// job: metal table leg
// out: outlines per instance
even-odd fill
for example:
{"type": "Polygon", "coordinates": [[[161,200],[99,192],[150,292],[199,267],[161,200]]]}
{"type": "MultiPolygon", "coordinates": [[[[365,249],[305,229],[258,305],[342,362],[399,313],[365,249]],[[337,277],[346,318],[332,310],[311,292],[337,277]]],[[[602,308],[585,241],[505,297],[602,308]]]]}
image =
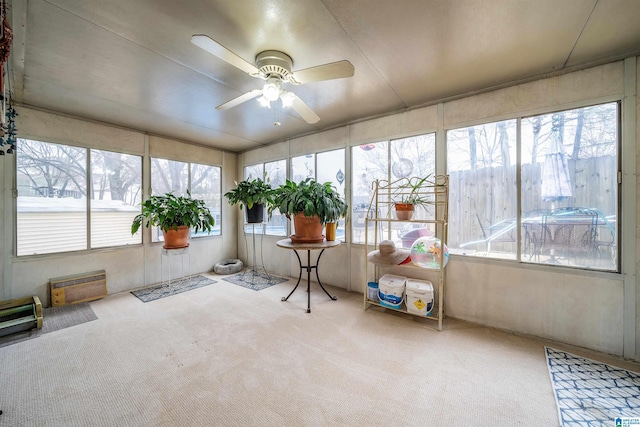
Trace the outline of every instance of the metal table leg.
{"type": "Polygon", "coordinates": [[[320,286],[324,292],[328,295],[331,300],[337,300],[337,297],[331,295],[324,287],[321,282],[319,278],[318,269],[319,262],[321,257],[324,252],[324,248],[320,253],[316,261],[315,265],[311,265],[311,255],[310,257],[311,250],[307,250],[307,265],[303,265],[300,257],[297,251],[294,250],[299,263],[299,275],[298,280],[294,288],[287,297],[284,297],[280,300],[287,301],[290,296],[294,293],[298,286],[300,282],[303,268],[306,269],[307,275],[307,292],[308,306],[306,312],[309,313],[311,312],[310,305],[310,278],[311,270],[315,269],[317,281],[320,286]]]}

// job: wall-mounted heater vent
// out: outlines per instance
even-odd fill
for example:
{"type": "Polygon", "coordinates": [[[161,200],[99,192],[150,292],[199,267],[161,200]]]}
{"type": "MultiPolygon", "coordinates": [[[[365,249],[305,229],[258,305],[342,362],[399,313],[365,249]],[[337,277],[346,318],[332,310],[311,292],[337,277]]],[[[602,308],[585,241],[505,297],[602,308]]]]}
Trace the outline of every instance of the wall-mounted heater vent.
{"type": "Polygon", "coordinates": [[[106,272],[103,270],[83,274],[50,279],[51,302],[53,307],[64,305],[90,301],[102,298],[108,294],[106,284],[106,272]]]}

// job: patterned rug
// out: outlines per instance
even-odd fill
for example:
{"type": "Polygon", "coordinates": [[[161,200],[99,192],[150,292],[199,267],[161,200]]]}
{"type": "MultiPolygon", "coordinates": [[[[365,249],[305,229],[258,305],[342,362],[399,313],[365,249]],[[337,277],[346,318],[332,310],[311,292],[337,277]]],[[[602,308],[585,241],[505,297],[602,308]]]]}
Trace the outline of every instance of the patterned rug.
{"type": "Polygon", "coordinates": [[[223,280],[252,290],[259,291],[274,285],[288,281],[289,279],[258,272],[252,270],[248,270],[241,273],[226,277],[223,278],[223,280]]]}
{"type": "Polygon", "coordinates": [[[606,364],[547,347],[545,347],[548,367],[558,409],[560,424],[565,427],[574,426],[603,426],[636,425],[640,424],[628,423],[640,418],[640,374],[611,366],[606,364]]]}
{"type": "Polygon", "coordinates": [[[29,339],[38,337],[44,334],[92,321],[98,319],[88,302],[75,304],[55,307],[43,308],[43,323],[41,329],[34,329],[30,331],[21,332],[0,338],[0,347],[12,344],[29,339]]]}
{"type": "Polygon", "coordinates": [[[192,276],[176,280],[172,280],[170,284],[162,284],[130,292],[145,303],[184,292],[216,283],[216,281],[201,275],[194,275],[192,276]]]}

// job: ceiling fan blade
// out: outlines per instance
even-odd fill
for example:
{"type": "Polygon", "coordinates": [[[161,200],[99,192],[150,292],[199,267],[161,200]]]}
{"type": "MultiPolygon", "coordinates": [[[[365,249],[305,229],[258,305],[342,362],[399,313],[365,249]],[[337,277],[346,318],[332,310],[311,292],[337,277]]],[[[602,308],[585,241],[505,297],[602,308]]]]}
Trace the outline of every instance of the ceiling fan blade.
{"type": "Polygon", "coordinates": [[[197,34],[192,36],[191,41],[193,44],[205,50],[232,65],[242,70],[251,75],[255,75],[260,73],[257,68],[214,40],[205,35],[199,35],[197,34]]]}
{"type": "Polygon", "coordinates": [[[308,105],[301,100],[297,95],[293,94],[291,104],[291,108],[299,114],[307,123],[312,124],[317,123],[320,119],[311,109],[308,105]]]}
{"type": "Polygon", "coordinates": [[[263,90],[257,89],[253,89],[255,90],[250,91],[231,100],[216,107],[217,110],[224,110],[229,109],[254,98],[261,94],[263,90]]]}
{"type": "Polygon", "coordinates": [[[354,66],[346,60],[336,62],[322,65],[300,70],[294,72],[292,82],[298,84],[303,84],[325,80],[329,80],[350,77],[354,76],[354,66]]]}

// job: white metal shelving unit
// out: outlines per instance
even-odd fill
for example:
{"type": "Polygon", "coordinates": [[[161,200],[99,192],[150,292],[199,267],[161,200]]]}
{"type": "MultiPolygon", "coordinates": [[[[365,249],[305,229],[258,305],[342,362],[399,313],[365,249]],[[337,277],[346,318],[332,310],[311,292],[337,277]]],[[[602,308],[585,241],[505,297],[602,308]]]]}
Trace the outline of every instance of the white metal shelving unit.
{"type": "MultiPolygon", "coordinates": [[[[441,240],[441,250],[444,250],[444,245],[447,241],[448,221],[448,175],[437,175],[426,180],[418,189],[414,190],[414,194],[427,201],[431,219],[421,219],[399,220],[394,217],[393,209],[393,201],[402,196],[408,196],[412,189],[408,187],[409,181],[417,178],[403,178],[395,181],[377,180],[373,183],[373,195],[365,221],[365,275],[364,306],[365,310],[372,306],[377,306],[415,316],[432,320],[437,322],[437,330],[442,331],[444,316],[444,291],[446,279],[444,264],[444,256],[439,256],[439,269],[427,269],[438,275],[434,304],[430,316],[422,316],[407,311],[405,307],[397,309],[382,306],[379,302],[368,300],[367,282],[372,280],[377,282],[381,275],[381,270],[388,269],[369,263],[367,256],[370,251],[377,249],[379,242],[390,238],[393,224],[400,223],[422,224],[433,229],[434,236],[441,240]],[[386,232],[383,227],[386,223],[386,232]]],[[[408,264],[390,267],[394,269],[406,269],[408,277],[417,270],[426,269],[408,264]]]]}

